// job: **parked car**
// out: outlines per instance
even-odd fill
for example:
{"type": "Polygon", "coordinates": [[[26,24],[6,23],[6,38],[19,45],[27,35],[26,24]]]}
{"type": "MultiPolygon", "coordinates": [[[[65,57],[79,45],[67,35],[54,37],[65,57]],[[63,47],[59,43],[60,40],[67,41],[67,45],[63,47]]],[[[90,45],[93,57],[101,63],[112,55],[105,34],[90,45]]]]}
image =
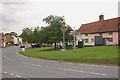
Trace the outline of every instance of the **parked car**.
{"type": "Polygon", "coordinates": [[[15,46],[19,46],[19,44],[14,44],[15,46]]]}
{"type": "Polygon", "coordinates": [[[42,46],[38,43],[33,43],[31,44],[32,48],[37,48],[42,46]]]}

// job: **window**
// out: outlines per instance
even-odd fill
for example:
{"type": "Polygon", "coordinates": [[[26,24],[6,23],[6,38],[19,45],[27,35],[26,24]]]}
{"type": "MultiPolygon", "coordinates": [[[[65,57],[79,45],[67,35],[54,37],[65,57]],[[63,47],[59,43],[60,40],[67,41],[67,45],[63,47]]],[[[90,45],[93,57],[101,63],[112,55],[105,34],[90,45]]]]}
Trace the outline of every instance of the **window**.
{"type": "Polygon", "coordinates": [[[99,35],[102,35],[102,33],[99,33],[99,35]]]}
{"type": "Polygon", "coordinates": [[[92,37],[91,42],[94,42],[94,39],[92,37]]]}
{"type": "Polygon", "coordinates": [[[113,42],[113,38],[108,38],[109,43],[110,42],[113,42]]]}
{"type": "Polygon", "coordinates": [[[88,39],[85,39],[85,43],[88,43],[88,39]]]}
{"type": "Polygon", "coordinates": [[[85,34],[85,36],[88,36],[88,34],[85,34]]]}
{"type": "Polygon", "coordinates": [[[109,32],[109,35],[112,35],[113,33],[114,32],[109,32]]]}

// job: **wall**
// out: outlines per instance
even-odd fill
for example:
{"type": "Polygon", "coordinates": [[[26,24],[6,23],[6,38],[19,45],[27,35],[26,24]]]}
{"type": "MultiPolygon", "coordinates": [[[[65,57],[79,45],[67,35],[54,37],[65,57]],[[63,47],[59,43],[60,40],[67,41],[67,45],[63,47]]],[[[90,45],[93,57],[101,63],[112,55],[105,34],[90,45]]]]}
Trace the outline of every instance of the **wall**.
{"type": "Polygon", "coordinates": [[[18,38],[14,36],[12,36],[13,38],[14,44],[18,44],[18,38]]]}
{"type": "Polygon", "coordinates": [[[89,42],[87,43],[85,43],[85,40],[84,41],[84,45],[87,45],[94,46],[94,41],[92,43],[91,40],[92,38],[94,40],[94,34],[88,34],[88,36],[85,36],[85,34],[81,34],[81,36],[77,36],[76,39],[76,45],[78,45],[78,40],[80,40],[84,39],[88,39],[89,42]]]}

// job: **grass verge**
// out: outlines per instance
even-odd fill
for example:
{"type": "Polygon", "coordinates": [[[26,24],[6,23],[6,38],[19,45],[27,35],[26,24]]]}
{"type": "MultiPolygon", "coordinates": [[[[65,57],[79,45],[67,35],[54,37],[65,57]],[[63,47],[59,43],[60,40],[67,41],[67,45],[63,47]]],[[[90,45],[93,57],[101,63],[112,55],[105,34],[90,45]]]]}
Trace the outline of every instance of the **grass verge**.
{"type": "Polygon", "coordinates": [[[60,50],[56,49],[58,50],[52,49],[54,48],[47,47],[43,49],[39,48],[26,48],[26,51],[24,52],[19,52],[20,54],[31,57],[36,58],[46,59],[53,60],[67,61],[74,62],[90,63],[105,64],[118,64],[118,46],[101,46],[97,47],[90,47],[80,48],[76,48],[76,54],[74,57],[74,49],[67,50],[66,55],[64,54],[62,55],[60,50]]]}

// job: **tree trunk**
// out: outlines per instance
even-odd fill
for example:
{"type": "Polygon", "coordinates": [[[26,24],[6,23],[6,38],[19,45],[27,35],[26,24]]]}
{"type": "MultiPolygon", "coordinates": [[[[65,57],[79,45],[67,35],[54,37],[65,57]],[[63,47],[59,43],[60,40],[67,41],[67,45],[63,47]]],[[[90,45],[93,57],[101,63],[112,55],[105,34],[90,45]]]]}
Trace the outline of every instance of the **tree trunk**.
{"type": "Polygon", "coordinates": [[[57,49],[56,42],[55,43],[55,49],[57,49]]]}

